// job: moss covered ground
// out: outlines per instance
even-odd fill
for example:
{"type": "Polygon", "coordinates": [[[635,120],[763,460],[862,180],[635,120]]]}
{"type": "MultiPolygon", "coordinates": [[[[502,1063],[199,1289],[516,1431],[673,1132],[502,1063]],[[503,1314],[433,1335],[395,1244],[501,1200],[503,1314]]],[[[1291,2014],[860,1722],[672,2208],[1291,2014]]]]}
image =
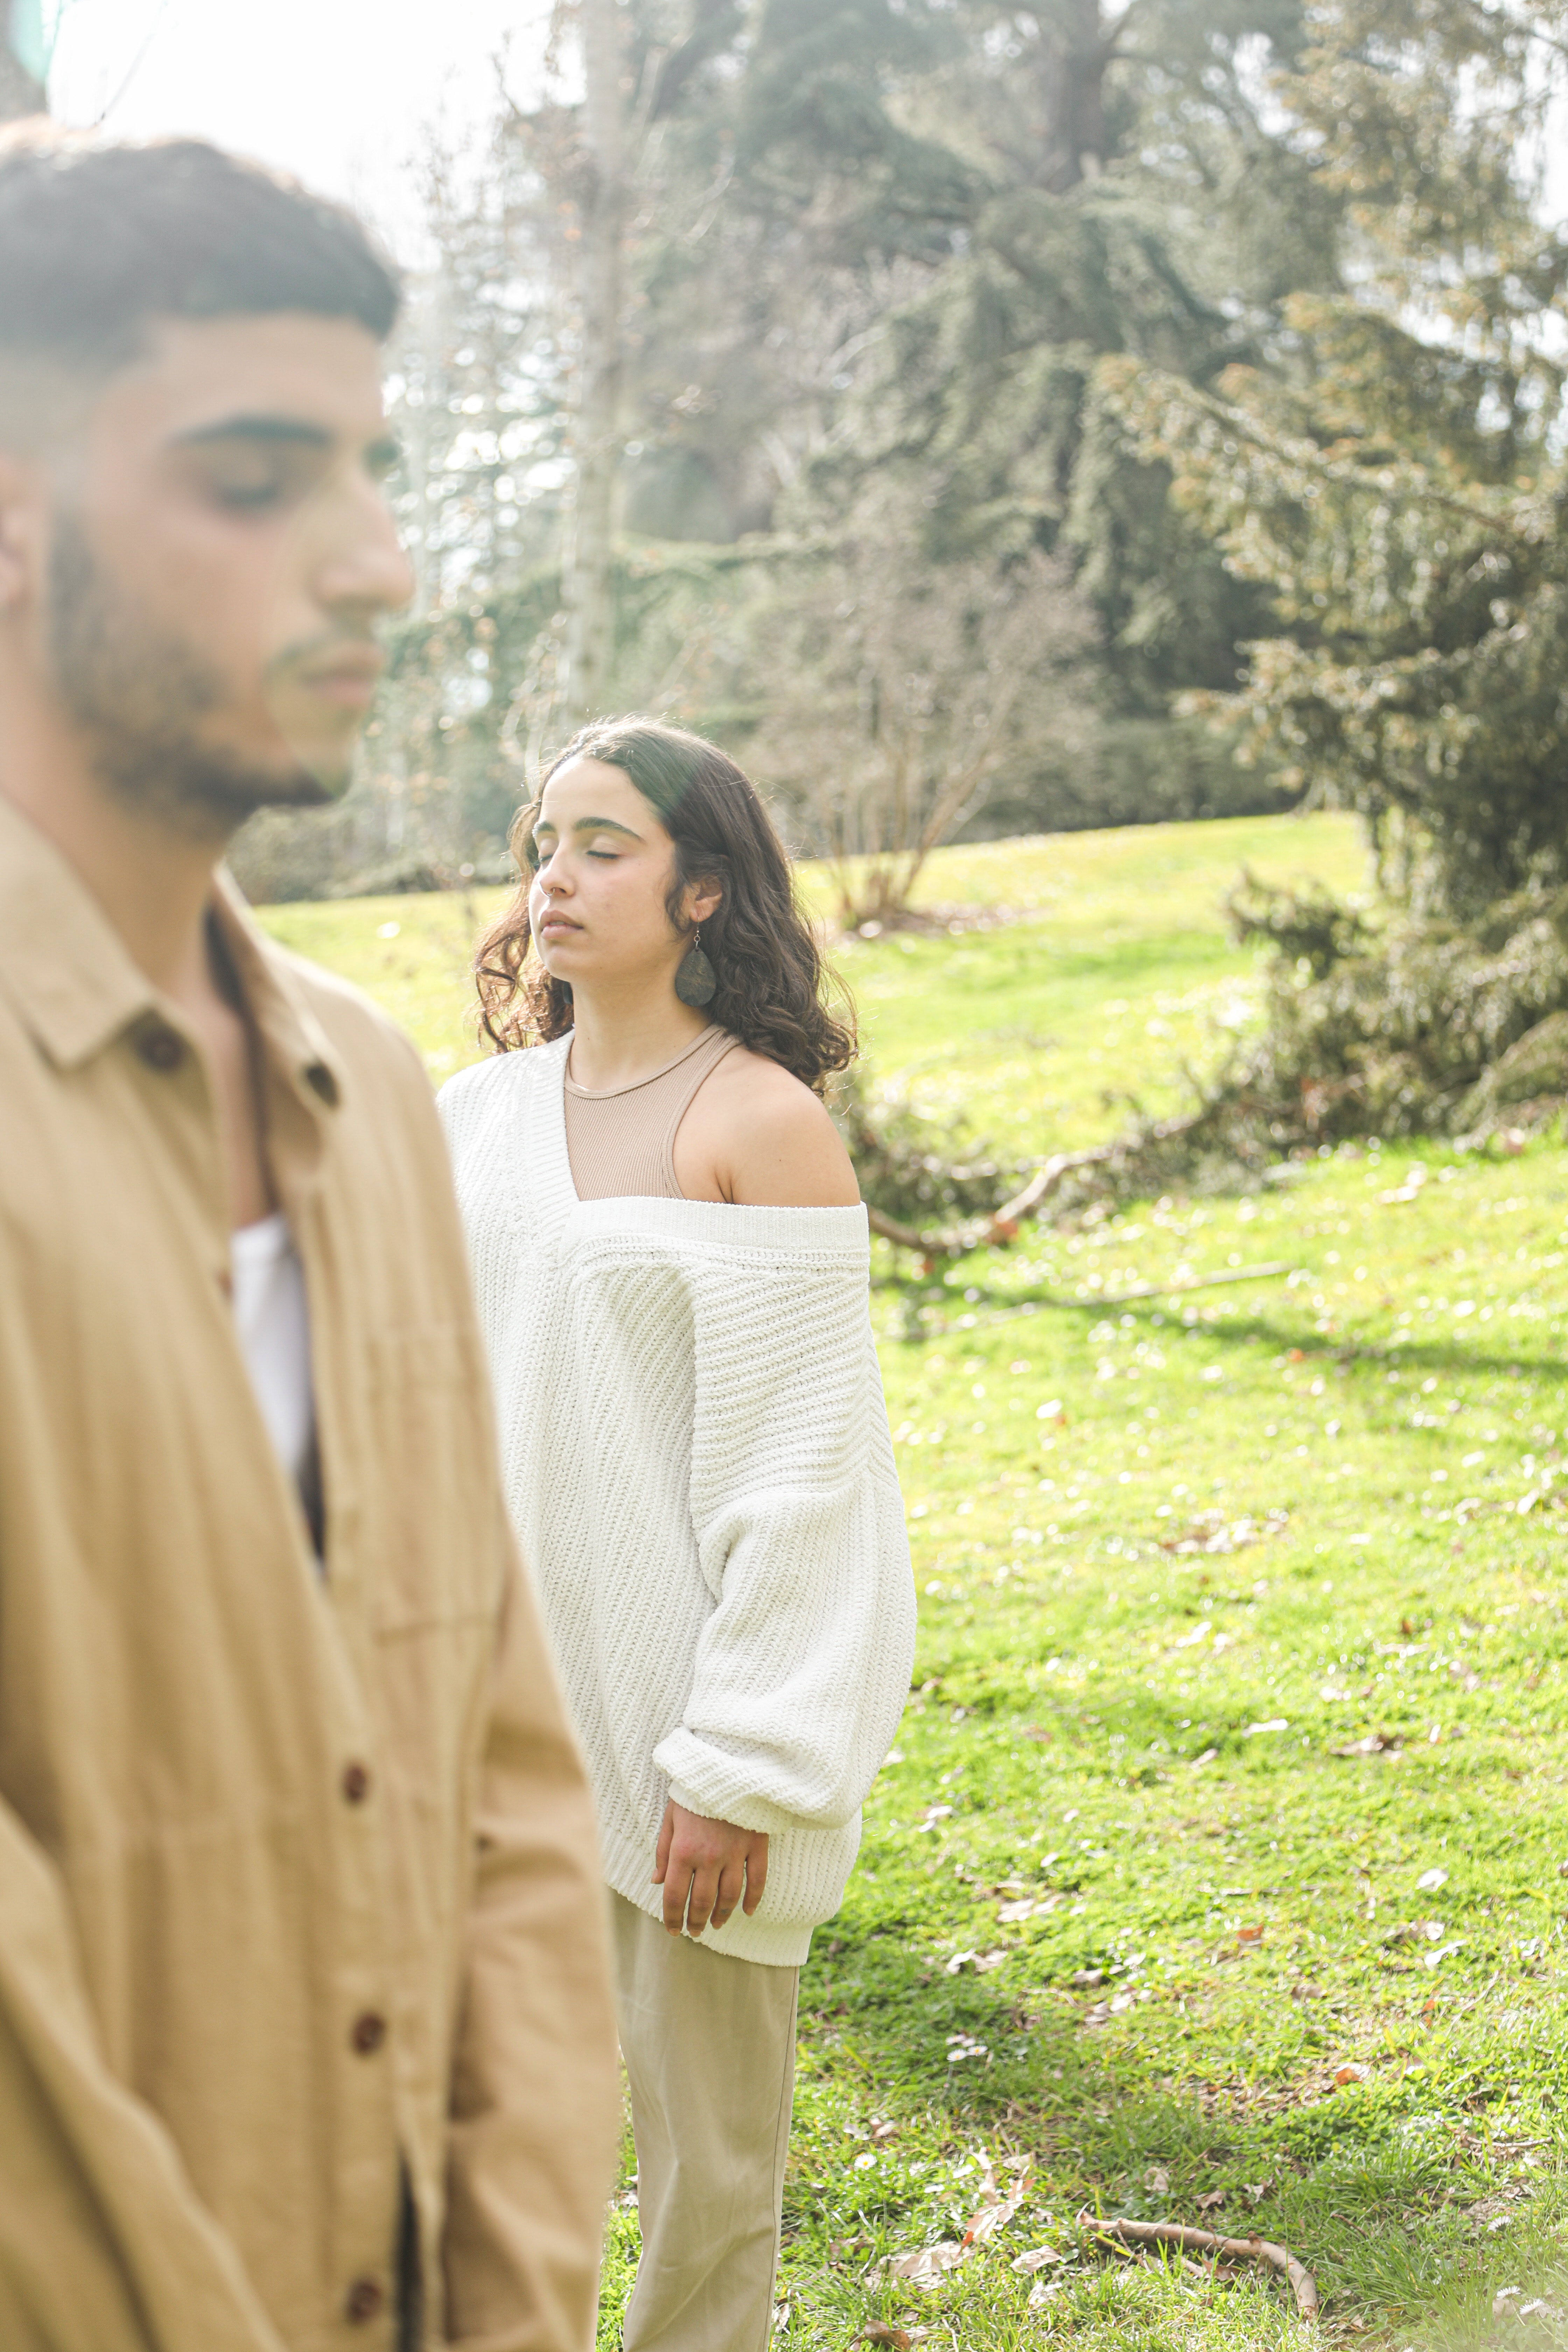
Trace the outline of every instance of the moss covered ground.
{"type": "MultiPolygon", "coordinates": [[[[777,2342],[819,2348],[868,2341],[1194,2352],[1296,2343],[1306,2331],[1266,2272],[1109,2252],[1078,2216],[1162,2217],[1286,2242],[1318,2280],[1325,2342],[1420,2348],[1557,2341],[1568,2293],[1563,2154],[1568,1742],[1564,1313],[1568,1184],[1554,1139],[1471,1156],[1367,1140],[1234,1196],[1170,1197],[978,1253],[935,1281],[882,1256],[873,1301],[921,1592],[921,1659],[902,1733],[868,1805],[861,1867],[805,1973],[777,2342]],[[1182,1285],[1258,1267],[1281,1270],[1184,1295],[1182,1285]],[[893,2267],[934,2248],[928,2284],[893,2267]]],[[[1256,1014],[1256,967],[1226,940],[1215,907],[1238,862],[1355,885],[1360,854],[1341,820],[1243,822],[949,852],[933,863],[931,904],[1004,910],[997,925],[856,941],[845,959],[877,1072],[977,1141],[1025,1155],[1108,1130],[1128,1093],[1155,1105],[1256,1014]]],[[[464,903],[448,898],[268,910],[268,926],[367,985],[415,1030],[437,1074],[463,1058],[464,903]]],[[[614,2212],[601,2341],[612,2345],[635,2252],[635,2212],[614,2212]]]]}

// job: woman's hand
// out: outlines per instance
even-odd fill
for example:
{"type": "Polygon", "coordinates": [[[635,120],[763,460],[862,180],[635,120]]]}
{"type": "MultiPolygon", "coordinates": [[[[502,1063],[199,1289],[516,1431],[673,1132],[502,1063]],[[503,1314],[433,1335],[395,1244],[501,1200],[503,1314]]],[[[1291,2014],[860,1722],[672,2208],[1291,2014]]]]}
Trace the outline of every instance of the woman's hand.
{"type": "Polygon", "coordinates": [[[769,1835],[695,1813],[669,1800],[667,1804],[657,1843],[653,1882],[664,1885],[664,1926],[672,1935],[679,1935],[684,1923],[692,1937],[700,1937],[709,1925],[721,1929],[740,1903],[746,1916],[753,1915],[765,1890],[769,1835]]]}

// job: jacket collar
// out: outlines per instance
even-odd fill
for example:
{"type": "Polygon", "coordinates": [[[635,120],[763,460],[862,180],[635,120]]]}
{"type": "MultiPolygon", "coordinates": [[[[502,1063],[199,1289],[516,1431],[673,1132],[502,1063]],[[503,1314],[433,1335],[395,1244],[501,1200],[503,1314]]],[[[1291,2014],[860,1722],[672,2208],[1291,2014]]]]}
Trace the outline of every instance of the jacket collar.
{"type": "MultiPolygon", "coordinates": [[[[178,1028],[179,1014],[136,964],[90,891],[60,852],[23,814],[0,796],[0,986],[11,996],[37,1043],[62,1071],[81,1067],[135,1024],[153,1014],[178,1028]]],[[[342,1067],[300,992],[286,956],[260,933],[231,877],[220,868],[211,906],[269,1061],[282,1072],[310,1110],[335,1107],[344,1090],[342,1067]]]]}

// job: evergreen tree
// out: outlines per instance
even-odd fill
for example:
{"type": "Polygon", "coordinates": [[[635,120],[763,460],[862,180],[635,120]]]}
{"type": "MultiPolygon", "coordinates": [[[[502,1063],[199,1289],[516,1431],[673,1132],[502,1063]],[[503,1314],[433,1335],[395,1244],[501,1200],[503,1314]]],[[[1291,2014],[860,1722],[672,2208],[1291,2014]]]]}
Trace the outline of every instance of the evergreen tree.
{"type": "Polygon", "coordinates": [[[1568,30],[1561,0],[1524,19],[1445,0],[1333,0],[1276,97],[1317,173],[1342,200],[1342,291],[1296,295],[1283,309],[1289,340],[1207,385],[1121,359],[1101,364],[1100,390],[1140,455],[1173,477],[1174,499],[1212,538],[1230,571],[1266,594],[1270,631],[1252,645],[1241,689],[1213,707],[1241,730],[1244,750],[1289,763],[1315,795],[1363,812],[1403,914],[1381,940],[1331,906],[1244,890],[1237,924],[1278,941],[1269,1035],[1240,1077],[1239,1095],[1266,1108],[1277,1139],[1303,1131],[1474,1129],[1568,1093],[1568,504],[1562,325],[1568,300],[1568,239],[1539,215],[1544,141],[1568,30]]]}

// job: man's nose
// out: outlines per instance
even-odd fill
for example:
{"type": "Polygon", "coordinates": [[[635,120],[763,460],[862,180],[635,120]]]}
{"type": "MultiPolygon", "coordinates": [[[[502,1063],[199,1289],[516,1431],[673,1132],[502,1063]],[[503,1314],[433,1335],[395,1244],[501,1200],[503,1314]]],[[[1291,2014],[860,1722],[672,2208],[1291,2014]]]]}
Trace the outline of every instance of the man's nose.
{"type": "Polygon", "coordinates": [[[372,615],[399,611],[412,601],[416,584],[412,565],[402,546],[395,520],[378,488],[366,481],[346,509],[331,544],[322,550],[317,578],[317,593],[322,604],[334,611],[347,607],[372,615]]]}

